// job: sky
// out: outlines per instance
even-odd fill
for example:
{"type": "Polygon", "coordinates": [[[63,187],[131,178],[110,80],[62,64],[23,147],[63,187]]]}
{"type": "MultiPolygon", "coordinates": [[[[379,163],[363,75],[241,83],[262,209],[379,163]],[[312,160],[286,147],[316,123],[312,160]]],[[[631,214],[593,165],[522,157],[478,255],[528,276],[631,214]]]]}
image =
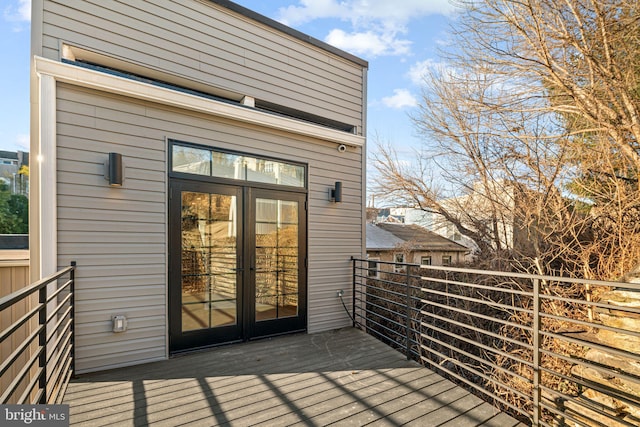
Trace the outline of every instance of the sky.
{"type": "MultiPolygon", "coordinates": [[[[450,21],[454,15],[454,7],[447,0],[234,0],[241,5],[355,55],[369,62],[367,115],[369,150],[375,149],[375,141],[392,144],[401,155],[409,153],[421,143],[410,118],[420,101],[422,76],[427,68],[438,63],[438,50],[446,49],[450,21]]],[[[29,151],[29,86],[30,0],[0,0],[0,43],[5,61],[0,70],[0,150],[29,151]]]]}

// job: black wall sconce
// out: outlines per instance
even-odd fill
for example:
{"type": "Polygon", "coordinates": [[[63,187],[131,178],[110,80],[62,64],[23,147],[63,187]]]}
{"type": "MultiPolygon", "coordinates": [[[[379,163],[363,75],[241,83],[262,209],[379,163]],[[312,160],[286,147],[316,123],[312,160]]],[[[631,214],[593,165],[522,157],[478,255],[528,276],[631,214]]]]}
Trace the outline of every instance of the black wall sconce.
{"type": "Polygon", "coordinates": [[[115,187],[120,187],[123,185],[124,175],[124,169],[122,159],[122,155],[119,153],[112,152],[108,154],[108,159],[105,163],[105,179],[108,180],[110,186],[115,187]]]}
{"type": "Polygon", "coordinates": [[[330,188],[329,191],[329,200],[334,202],[337,203],[341,203],[342,201],[342,182],[340,181],[336,181],[335,184],[334,188],[330,188]]]}

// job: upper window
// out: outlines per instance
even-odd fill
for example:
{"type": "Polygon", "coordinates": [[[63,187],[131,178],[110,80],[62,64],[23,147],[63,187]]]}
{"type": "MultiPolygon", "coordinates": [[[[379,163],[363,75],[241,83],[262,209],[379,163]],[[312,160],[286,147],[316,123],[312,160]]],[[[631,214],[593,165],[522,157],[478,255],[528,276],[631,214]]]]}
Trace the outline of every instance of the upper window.
{"type": "Polygon", "coordinates": [[[432,263],[432,257],[430,256],[422,256],[421,259],[421,265],[431,265],[432,263]]]}
{"type": "Polygon", "coordinates": [[[448,266],[452,264],[452,256],[450,255],[443,255],[442,258],[442,265],[444,266],[448,266]]]}
{"type": "Polygon", "coordinates": [[[174,144],[172,152],[172,171],[221,178],[234,179],[244,181],[284,185],[305,188],[305,166],[292,164],[269,159],[229,153],[207,148],[203,148],[174,144]]]}
{"type": "Polygon", "coordinates": [[[403,272],[405,267],[404,265],[400,265],[405,263],[405,254],[403,253],[395,253],[394,256],[394,272],[403,272]]]}
{"type": "Polygon", "coordinates": [[[378,278],[379,276],[378,264],[379,258],[368,258],[368,277],[374,278],[378,278]]]}

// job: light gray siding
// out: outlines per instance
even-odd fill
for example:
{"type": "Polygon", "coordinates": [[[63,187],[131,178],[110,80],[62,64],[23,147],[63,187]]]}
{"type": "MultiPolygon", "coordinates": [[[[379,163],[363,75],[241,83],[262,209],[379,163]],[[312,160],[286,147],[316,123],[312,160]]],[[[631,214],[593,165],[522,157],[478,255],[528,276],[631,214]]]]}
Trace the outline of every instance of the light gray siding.
{"type": "Polygon", "coordinates": [[[345,289],[347,299],[351,296],[350,256],[360,256],[362,244],[362,148],[349,147],[346,153],[338,153],[335,144],[240,123],[64,84],[57,84],[57,112],[58,264],[64,266],[72,260],[77,260],[77,371],[82,372],[166,358],[167,298],[167,193],[166,139],[171,138],[209,146],[306,163],[309,171],[308,248],[308,331],[315,332],[348,325],[350,321],[336,295],[338,289],[345,289]],[[109,151],[121,152],[126,166],[124,187],[116,189],[107,186],[103,176],[103,163],[109,151]],[[327,191],[337,179],[343,182],[344,203],[336,204],[328,202],[327,191]],[[111,332],[111,316],[124,313],[129,319],[129,331],[118,334],[111,332]]]}
{"type": "Polygon", "coordinates": [[[264,101],[355,126],[363,134],[364,107],[363,90],[366,69],[362,66],[337,55],[222,7],[213,2],[192,0],[180,2],[160,0],[129,2],[109,0],[61,1],[46,0],[44,4],[42,34],[42,55],[56,60],[61,57],[60,47],[63,43],[113,58],[166,75],[209,86],[235,95],[238,101],[244,94],[264,101]]]}

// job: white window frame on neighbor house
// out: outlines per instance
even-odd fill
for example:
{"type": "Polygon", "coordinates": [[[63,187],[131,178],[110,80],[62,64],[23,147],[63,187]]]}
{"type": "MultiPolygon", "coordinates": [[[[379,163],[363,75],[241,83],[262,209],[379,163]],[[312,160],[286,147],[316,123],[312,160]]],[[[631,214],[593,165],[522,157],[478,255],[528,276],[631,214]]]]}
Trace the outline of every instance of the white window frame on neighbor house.
{"type": "Polygon", "coordinates": [[[422,256],[421,259],[421,265],[432,265],[432,256],[422,256]]]}
{"type": "Polygon", "coordinates": [[[374,257],[376,258],[369,258],[367,259],[368,273],[367,273],[369,278],[379,278],[379,264],[380,258],[378,257],[374,257]]]}
{"type": "Polygon", "coordinates": [[[402,252],[397,252],[393,254],[394,266],[394,273],[396,273],[403,272],[405,267],[403,266],[399,266],[396,264],[401,263],[405,263],[405,254],[402,252]]]}
{"type": "Polygon", "coordinates": [[[448,266],[452,264],[453,259],[452,255],[443,255],[442,258],[442,266],[448,266]]]}

